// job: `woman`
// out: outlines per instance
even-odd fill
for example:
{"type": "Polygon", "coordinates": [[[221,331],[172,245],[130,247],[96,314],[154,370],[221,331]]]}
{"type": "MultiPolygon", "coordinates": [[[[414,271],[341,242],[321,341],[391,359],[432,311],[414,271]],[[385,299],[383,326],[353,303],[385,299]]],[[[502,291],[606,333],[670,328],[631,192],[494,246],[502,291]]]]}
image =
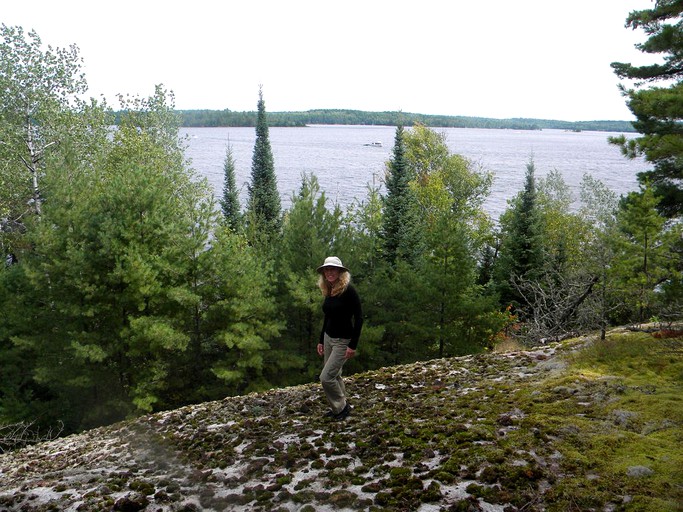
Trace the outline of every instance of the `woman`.
{"type": "Polygon", "coordinates": [[[326,414],[336,420],[343,420],[350,414],[350,407],[346,399],[345,387],[342,377],[342,367],[346,361],[354,356],[359,339],[363,322],[360,298],[355,289],[350,283],[351,275],[338,257],[328,257],[318,269],[320,275],[318,283],[324,297],[322,308],[324,313],[324,320],[317,351],[320,356],[324,356],[324,366],[319,378],[332,410],[326,414]]]}

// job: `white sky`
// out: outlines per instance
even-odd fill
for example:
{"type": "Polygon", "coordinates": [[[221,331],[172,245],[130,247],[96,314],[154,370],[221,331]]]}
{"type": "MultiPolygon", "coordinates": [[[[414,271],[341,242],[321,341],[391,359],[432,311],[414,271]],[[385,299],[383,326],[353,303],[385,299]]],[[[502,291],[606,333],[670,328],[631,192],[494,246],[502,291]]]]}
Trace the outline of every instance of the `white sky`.
{"type": "Polygon", "coordinates": [[[641,64],[653,61],[632,46],[645,40],[645,34],[624,27],[629,11],[654,7],[652,0],[576,0],[561,2],[550,0],[418,0],[201,0],[174,2],[167,0],[1,0],[0,22],[36,30],[45,45],[64,47],[74,43],[80,48],[91,96],[104,96],[112,107],[117,107],[116,93],[150,96],[158,83],[175,92],[176,109],[206,109],[255,110],[261,83],[268,112],[334,108],[503,118],[518,117],[570,120],[633,119],[617,87],[619,81],[609,65],[613,60],[641,64]]]}

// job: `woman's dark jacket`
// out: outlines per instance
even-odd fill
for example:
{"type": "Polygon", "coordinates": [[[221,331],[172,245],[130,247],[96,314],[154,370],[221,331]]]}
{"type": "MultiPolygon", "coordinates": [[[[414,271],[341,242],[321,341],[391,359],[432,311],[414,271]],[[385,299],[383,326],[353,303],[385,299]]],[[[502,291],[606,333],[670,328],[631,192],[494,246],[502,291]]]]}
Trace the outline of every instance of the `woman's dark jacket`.
{"type": "Polygon", "coordinates": [[[320,336],[320,343],[323,343],[325,333],[332,338],[350,339],[348,347],[355,350],[358,343],[363,323],[361,303],[359,296],[354,287],[349,284],[344,292],[339,295],[325,297],[322,307],[324,314],[324,318],[322,330],[320,336]]]}

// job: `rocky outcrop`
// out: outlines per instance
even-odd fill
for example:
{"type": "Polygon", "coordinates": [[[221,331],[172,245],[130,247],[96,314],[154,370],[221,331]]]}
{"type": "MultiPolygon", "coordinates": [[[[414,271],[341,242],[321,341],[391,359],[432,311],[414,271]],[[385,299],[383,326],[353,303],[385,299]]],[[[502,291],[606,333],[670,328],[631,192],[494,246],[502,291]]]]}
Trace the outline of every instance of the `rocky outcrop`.
{"type": "MultiPolygon", "coordinates": [[[[563,355],[587,343],[587,339],[527,351],[443,359],[375,371],[347,377],[347,389],[351,395],[352,414],[340,423],[325,417],[324,396],[316,383],[192,406],[148,416],[0,455],[0,510],[138,511],[247,510],[278,511],[362,510],[477,511],[545,510],[549,503],[560,503],[569,482],[603,479],[600,510],[628,502],[623,487],[609,488],[609,480],[589,464],[581,468],[572,449],[588,420],[615,428],[630,428],[637,420],[633,411],[620,410],[611,415],[600,408],[621,392],[612,378],[566,381],[567,359],[563,355]],[[549,409],[560,405],[567,417],[548,417],[549,409]]],[[[648,479],[650,468],[624,471],[623,478],[648,479]]]]}

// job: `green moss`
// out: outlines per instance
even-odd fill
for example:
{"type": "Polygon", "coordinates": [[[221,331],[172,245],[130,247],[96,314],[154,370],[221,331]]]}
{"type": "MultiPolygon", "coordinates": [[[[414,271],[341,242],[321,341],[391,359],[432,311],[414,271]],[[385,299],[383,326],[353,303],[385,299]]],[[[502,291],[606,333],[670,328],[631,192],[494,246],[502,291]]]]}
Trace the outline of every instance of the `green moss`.
{"type": "Polygon", "coordinates": [[[439,501],[442,498],[441,487],[439,483],[433,480],[420,496],[421,501],[426,503],[439,501]]]}
{"type": "MultiPolygon", "coordinates": [[[[555,510],[562,510],[562,506],[578,506],[582,508],[599,508],[604,506],[619,488],[619,495],[638,496],[644,510],[674,510],[666,507],[657,509],[653,503],[662,501],[661,496],[683,497],[683,476],[678,468],[683,467],[683,454],[680,449],[683,410],[680,406],[683,387],[683,360],[674,359],[662,353],[649,336],[614,336],[605,342],[596,341],[591,347],[565,357],[571,366],[560,376],[547,379],[520,396],[529,413],[522,423],[525,431],[536,432],[535,437],[551,439],[555,450],[559,453],[558,471],[567,475],[554,485],[546,501],[554,503],[555,510]],[[627,477],[628,467],[645,465],[654,473],[645,480],[627,477]],[[585,477],[590,471],[593,475],[590,480],[585,477]]],[[[517,445],[534,444],[521,430],[511,435],[517,445]]]]}
{"type": "Polygon", "coordinates": [[[274,492],[267,490],[263,489],[265,490],[260,490],[255,492],[255,497],[256,501],[262,503],[267,501],[271,501],[275,495],[274,492]]]}
{"type": "Polygon", "coordinates": [[[282,486],[283,486],[290,483],[291,482],[293,478],[291,474],[286,474],[288,475],[282,475],[277,477],[276,480],[277,485],[282,486]]]}
{"type": "Polygon", "coordinates": [[[150,495],[154,494],[155,490],[155,486],[151,483],[147,481],[139,480],[133,480],[129,485],[130,489],[137,491],[144,495],[150,495]]]}
{"type": "Polygon", "coordinates": [[[364,485],[361,489],[362,491],[366,493],[376,493],[383,489],[384,487],[383,483],[377,481],[364,485]]]}
{"type": "Polygon", "coordinates": [[[292,499],[295,503],[304,504],[310,503],[313,501],[315,494],[312,490],[304,490],[295,493],[292,495],[292,499]]]}
{"type": "MultiPolygon", "coordinates": [[[[156,489],[154,506],[183,506],[190,488],[208,508],[225,509],[232,505],[257,511],[312,510],[316,507],[384,512],[425,508],[455,510],[481,509],[480,502],[526,510],[677,511],[683,501],[683,455],[680,449],[683,432],[683,354],[671,352],[671,347],[644,335],[614,336],[579,349],[582,339],[511,356],[492,355],[461,359],[445,359],[363,374],[348,384],[364,399],[364,406],[354,411],[353,420],[335,429],[318,416],[298,415],[296,407],[270,407],[268,394],[256,397],[267,418],[241,418],[253,397],[229,399],[213,407],[209,404],[170,414],[157,423],[152,416],[122,430],[117,434],[128,440],[133,426],[136,437],[154,442],[154,450],[194,467],[190,475],[161,467],[150,470],[143,459],[119,472],[101,476],[79,496],[85,508],[96,510],[113,509],[113,494],[134,491],[143,494],[156,489]],[[446,502],[442,488],[466,481],[476,482],[467,488],[471,497],[456,503],[446,502]],[[242,468],[239,475],[226,476],[213,468],[242,468]],[[227,423],[229,418],[240,418],[228,428],[205,428],[207,424],[227,423]],[[233,494],[214,493],[220,486],[233,490],[233,494]],[[362,494],[357,497],[352,490],[362,486],[362,494]],[[387,384],[380,392],[377,384],[387,384]]],[[[277,391],[277,403],[308,400],[311,412],[316,406],[320,385],[277,391]]],[[[0,503],[15,510],[22,507],[18,497],[0,503]]],[[[69,490],[54,479],[50,485],[57,491],[69,490]]]]}
{"type": "Polygon", "coordinates": [[[390,470],[389,475],[392,480],[398,480],[405,479],[411,476],[412,472],[411,468],[399,467],[395,467],[390,470]]]}
{"type": "Polygon", "coordinates": [[[336,508],[346,508],[351,507],[358,498],[356,494],[347,490],[338,490],[331,493],[327,501],[336,508]]]}
{"type": "Polygon", "coordinates": [[[308,487],[316,480],[312,478],[310,479],[304,479],[298,482],[294,487],[295,491],[299,491],[308,487]]]}
{"type": "Polygon", "coordinates": [[[471,483],[466,488],[466,492],[475,497],[483,499],[487,501],[491,501],[491,497],[496,494],[496,490],[492,487],[479,485],[480,484],[471,483]]]}
{"type": "Polygon", "coordinates": [[[375,505],[384,506],[388,506],[395,503],[395,499],[392,496],[390,492],[386,492],[382,491],[383,492],[379,492],[375,495],[374,502],[375,505]]]}

